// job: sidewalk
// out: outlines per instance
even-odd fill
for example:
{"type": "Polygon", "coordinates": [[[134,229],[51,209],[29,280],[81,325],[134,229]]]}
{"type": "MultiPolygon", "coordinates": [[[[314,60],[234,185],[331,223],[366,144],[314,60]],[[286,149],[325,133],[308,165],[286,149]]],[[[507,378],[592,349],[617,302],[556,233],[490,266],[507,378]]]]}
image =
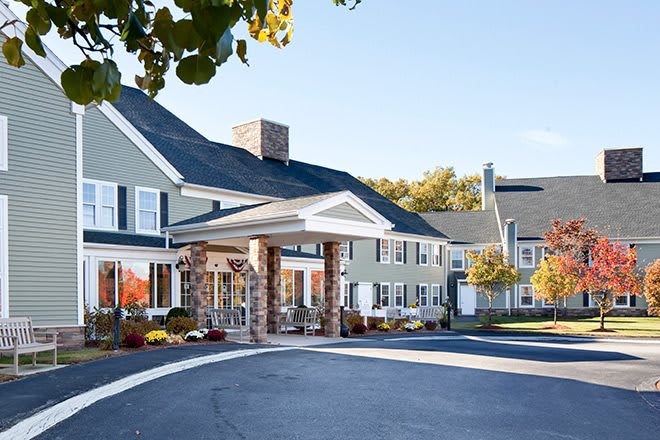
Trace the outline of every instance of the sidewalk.
{"type": "MultiPolygon", "coordinates": [[[[37,412],[74,396],[133,374],[170,363],[207,355],[245,349],[246,345],[241,344],[193,345],[187,345],[120,356],[79,364],[37,375],[31,376],[0,384],[0,395],[3,403],[0,407],[0,431],[5,430],[19,421],[37,412]]],[[[270,347],[261,345],[253,345],[249,348],[270,347]]]]}

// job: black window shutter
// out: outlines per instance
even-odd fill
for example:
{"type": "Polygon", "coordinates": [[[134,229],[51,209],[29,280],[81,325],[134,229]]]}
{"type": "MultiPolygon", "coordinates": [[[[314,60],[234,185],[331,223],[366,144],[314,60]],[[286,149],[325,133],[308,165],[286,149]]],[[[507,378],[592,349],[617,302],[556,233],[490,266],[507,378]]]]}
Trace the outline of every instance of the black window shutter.
{"type": "Polygon", "coordinates": [[[420,285],[416,285],[416,295],[415,302],[418,306],[420,303],[420,285]]]}
{"type": "Polygon", "coordinates": [[[381,252],[381,243],[380,239],[377,239],[376,242],[376,261],[379,262],[380,262],[381,252]]]}
{"type": "Polygon", "coordinates": [[[381,287],[382,286],[378,285],[376,287],[376,304],[380,304],[381,302],[381,287]]]}
{"type": "Polygon", "coordinates": [[[117,209],[118,217],[118,230],[127,230],[127,186],[118,186],[118,211],[117,209]]]}
{"type": "Polygon", "coordinates": [[[352,308],[353,300],[353,283],[349,283],[349,302],[348,307],[351,308],[352,308]]]}
{"type": "Polygon", "coordinates": [[[349,246],[349,260],[352,260],[353,258],[353,241],[350,241],[348,242],[349,246]]]}
{"type": "Polygon", "coordinates": [[[420,263],[420,244],[418,241],[416,244],[416,261],[419,266],[420,263]]]}
{"type": "Polygon", "coordinates": [[[403,263],[406,264],[407,264],[407,241],[404,241],[403,244],[403,263]]]}
{"type": "Polygon", "coordinates": [[[405,307],[406,307],[408,303],[407,302],[408,298],[407,297],[407,284],[404,284],[403,289],[404,294],[403,297],[403,302],[402,306],[405,307]]]}
{"type": "Polygon", "coordinates": [[[438,245],[439,259],[439,265],[441,266],[444,264],[442,263],[443,257],[443,247],[442,245],[438,245]]]}
{"type": "Polygon", "coordinates": [[[583,307],[589,307],[589,294],[586,292],[584,292],[583,295],[583,307]]]}
{"type": "Polygon", "coordinates": [[[321,244],[319,243],[317,244],[316,245],[316,253],[317,255],[321,255],[321,244]]]}
{"type": "Polygon", "coordinates": [[[160,224],[161,228],[168,226],[169,218],[168,196],[168,192],[160,192],[160,224]]]}
{"type": "Polygon", "coordinates": [[[630,307],[636,307],[636,295],[632,295],[631,293],[630,298],[630,307]]]}
{"type": "Polygon", "coordinates": [[[220,210],[221,208],[221,202],[219,201],[214,200],[212,203],[212,210],[215,211],[220,210]]]}

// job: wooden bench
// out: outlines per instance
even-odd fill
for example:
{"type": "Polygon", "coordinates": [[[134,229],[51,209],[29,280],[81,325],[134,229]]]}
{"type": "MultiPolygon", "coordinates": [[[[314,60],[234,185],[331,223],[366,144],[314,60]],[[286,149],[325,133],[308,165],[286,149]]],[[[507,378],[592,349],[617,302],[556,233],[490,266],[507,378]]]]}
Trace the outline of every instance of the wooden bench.
{"type": "Polygon", "coordinates": [[[423,322],[430,320],[433,321],[438,321],[442,316],[442,307],[418,307],[417,310],[416,319],[423,322]]]}
{"type": "Polygon", "coordinates": [[[210,309],[211,324],[212,328],[227,330],[225,329],[239,330],[240,340],[242,343],[243,334],[245,327],[242,323],[241,311],[237,309],[210,309]]]}
{"type": "Polygon", "coordinates": [[[0,320],[0,354],[9,353],[13,353],[13,374],[18,375],[18,369],[19,355],[22,354],[32,353],[32,365],[36,367],[36,355],[38,352],[53,351],[53,366],[57,366],[57,332],[34,332],[30,318],[4,318],[0,320]],[[35,336],[50,336],[51,340],[47,342],[37,342],[35,336]]]}
{"type": "Polygon", "coordinates": [[[286,313],[280,321],[277,327],[277,334],[281,334],[281,327],[284,326],[284,330],[286,335],[289,326],[298,327],[303,327],[304,336],[308,336],[308,326],[311,330],[312,336],[315,336],[316,325],[318,320],[318,310],[315,308],[288,308],[286,313]]]}

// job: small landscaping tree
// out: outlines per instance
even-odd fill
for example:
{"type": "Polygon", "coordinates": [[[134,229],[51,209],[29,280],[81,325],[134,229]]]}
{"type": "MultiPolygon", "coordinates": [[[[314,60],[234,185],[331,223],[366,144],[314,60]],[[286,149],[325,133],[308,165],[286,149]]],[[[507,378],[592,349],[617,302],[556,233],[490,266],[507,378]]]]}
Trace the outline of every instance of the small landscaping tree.
{"type": "Polygon", "coordinates": [[[475,290],[486,298],[488,302],[488,325],[492,324],[492,309],[493,301],[501,294],[507,291],[520,280],[521,276],[514,266],[508,262],[507,257],[494,246],[489,246],[480,254],[470,251],[466,257],[472,260],[472,266],[466,271],[467,277],[467,283],[475,287],[475,290]]]}
{"type": "Polygon", "coordinates": [[[575,294],[577,285],[579,280],[577,273],[578,264],[571,256],[564,256],[550,255],[541,261],[536,271],[532,276],[530,280],[534,288],[535,296],[538,300],[543,300],[547,303],[553,304],[553,320],[555,327],[557,324],[557,315],[558,305],[561,299],[575,294]]]}
{"type": "Polygon", "coordinates": [[[592,264],[583,266],[582,275],[577,287],[578,291],[587,291],[600,310],[600,330],[605,330],[604,319],[606,314],[615,306],[616,296],[637,295],[641,293],[641,278],[636,269],[636,250],[616,243],[612,243],[606,238],[600,238],[592,251],[592,264]]]}
{"type": "Polygon", "coordinates": [[[547,246],[557,255],[568,256],[581,263],[588,261],[588,255],[600,238],[600,234],[593,229],[585,228],[586,218],[579,219],[567,220],[565,224],[561,219],[556,219],[551,222],[551,229],[545,232],[544,236],[547,246]]]}
{"type": "Polygon", "coordinates": [[[660,259],[656,259],[654,262],[647,266],[644,281],[644,289],[649,316],[660,316],[660,259]]]}

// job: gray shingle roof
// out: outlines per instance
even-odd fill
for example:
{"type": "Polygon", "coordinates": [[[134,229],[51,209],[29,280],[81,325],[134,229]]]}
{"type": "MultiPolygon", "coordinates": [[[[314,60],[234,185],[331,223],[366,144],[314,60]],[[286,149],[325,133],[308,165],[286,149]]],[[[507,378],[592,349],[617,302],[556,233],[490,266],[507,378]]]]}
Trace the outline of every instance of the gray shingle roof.
{"type": "Polygon", "coordinates": [[[579,176],[517,179],[505,179],[496,181],[496,200],[500,217],[503,221],[508,218],[514,218],[518,224],[518,236],[522,238],[535,239],[542,238],[543,232],[549,228],[551,220],[558,218],[565,220],[586,217],[589,226],[612,238],[635,238],[660,237],[660,172],[644,174],[643,182],[602,182],[598,176],[579,176]]]}
{"type": "Polygon", "coordinates": [[[442,212],[433,212],[421,213],[420,216],[427,221],[430,225],[448,235],[453,243],[500,243],[501,239],[495,211],[444,211],[442,212]]]}
{"type": "Polygon", "coordinates": [[[210,141],[156,102],[151,100],[140,90],[123,85],[120,99],[112,105],[184,176],[185,182],[213,187],[285,199],[348,190],[364,201],[395,225],[394,231],[431,237],[446,238],[443,234],[430,226],[420,217],[401,208],[345,172],[293,160],[288,165],[274,160],[260,160],[244,149],[210,141]]]}
{"type": "Polygon", "coordinates": [[[222,219],[222,223],[230,223],[243,220],[250,218],[289,212],[301,209],[321,201],[332,197],[341,193],[328,193],[317,195],[264,203],[255,205],[250,205],[213,211],[170,225],[172,227],[202,223],[222,219]]]}

